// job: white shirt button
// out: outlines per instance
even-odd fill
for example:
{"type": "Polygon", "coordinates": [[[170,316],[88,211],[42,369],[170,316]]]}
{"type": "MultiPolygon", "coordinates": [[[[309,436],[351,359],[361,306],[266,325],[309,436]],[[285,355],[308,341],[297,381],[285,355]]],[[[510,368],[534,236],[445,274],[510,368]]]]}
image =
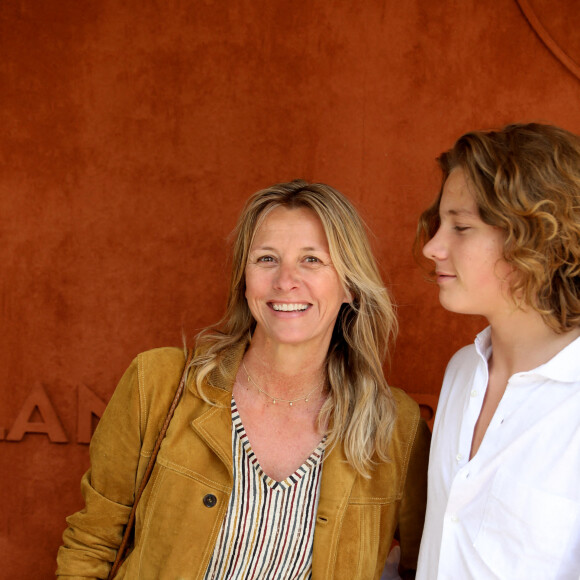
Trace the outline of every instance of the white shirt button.
{"type": "Polygon", "coordinates": [[[479,392],[475,389],[471,391],[471,396],[472,398],[477,397],[478,393],[479,392]]]}
{"type": "Polygon", "coordinates": [[[450,519],[452,523],[456,523],[460,520],[459,519],[455,514],[451,516],[450,519]]]}
{"type": "Polygon", "coordinates": [[[456,461],[459,462],[463,459],[463,455],[460,453],[459,452],[456,456],[456,461]]]}

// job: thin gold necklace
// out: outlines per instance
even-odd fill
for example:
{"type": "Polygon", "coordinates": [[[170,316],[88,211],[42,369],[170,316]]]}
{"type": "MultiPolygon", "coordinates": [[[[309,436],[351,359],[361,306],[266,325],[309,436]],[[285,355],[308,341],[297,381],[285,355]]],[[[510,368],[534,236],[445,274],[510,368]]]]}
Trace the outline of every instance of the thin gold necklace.
{"type": "Polygon", "coordinates": [[[302,397],[290,400],[279,397],[275,397],[271,395],[261,388],[260,387],[249,373],[245,365],[245,361],[242,361],[242,365],[247,376],[247,380],[255,386],[257,390],[265,395],[272,400],[273,404],[275,404],[279,401],[287,403],[291,406],[295,403],[303,400],[308,403],[309,397],[318,389],[319,389],[322,383],[316,386],[304,396],[302,397]]]}

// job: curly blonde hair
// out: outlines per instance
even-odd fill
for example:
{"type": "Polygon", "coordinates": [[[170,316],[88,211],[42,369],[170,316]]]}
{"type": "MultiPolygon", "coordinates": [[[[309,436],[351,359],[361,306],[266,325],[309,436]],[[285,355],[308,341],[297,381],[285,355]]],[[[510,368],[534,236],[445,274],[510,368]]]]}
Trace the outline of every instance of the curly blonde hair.
{"type": "Polygon", "coordinates": [[[344,287],[352,297],[352,302],[343,304],[336,321],[327,356],[326,369],[330,394],[320,412],[319,423],[329,425],[327,445],[343,444],[348,462],[360,473],[365,476],[375,460],[385,461],[396,412],[393,396],[383,374],[383,367],[390,342],[396,335],[397,324],[394,309],[371,250],[364,223],[351,203],[339,192],[325,184],[311,184],[301,180],[278,184],[255,193],[247,202],[240,216],[235,231],[231,277],[226,312],[219,323],[201,332],[197,339],[197,355],[193,362],[197,388],[203,397],[203,383],[210,379],[210,374],[217,372],[225,379],[233,382],[235,370],[221,364],[221,355],[228,349],[247,341],[256,324],[245,298],[245,270],[252,241],[258,228],[268,214],[277,207],[310,209],[318,216],[326,233],[332,262],[344,287]]]}
{"type": "Polygon", "coordinates": [[[511,293],[517,303],[529,305],[540,313],[547,325],[560,334],[580,325],[580,137],[563,129],[550,125],[535,123],[523,124],[511,124],[499,130],[470,132],[460,137],[452,148],[437,159],[442,172],[442,184],[437,199],[420,217],[415,244],[417,256],[425,243],[434,236],[440,224],[439,207],[445,181],[453,169],[462,168],[470,182],[481,219],[488,224],[502,229],[505,233],[502,257],[518,271],[511,286],[511,293]]]}

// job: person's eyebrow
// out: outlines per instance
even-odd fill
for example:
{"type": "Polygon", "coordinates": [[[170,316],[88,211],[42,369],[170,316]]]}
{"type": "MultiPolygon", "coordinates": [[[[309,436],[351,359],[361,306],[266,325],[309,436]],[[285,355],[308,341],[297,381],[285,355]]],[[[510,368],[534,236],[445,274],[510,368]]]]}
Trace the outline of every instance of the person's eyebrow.
{"type": "Polygon", "coordinates": [[[477,214],[471,210],[462,208],[456,209],[451,208],[451,209],[445,211],[444,213],[449,215],[456,216],[476,216],[477,214]]]}
{"type": "MultiPolygon", "coordinates": [[[[321,247],[319,248],[311,246],[306,246],[308,247],[304,247],[300,248],[301,251],[306,252],[326,252],[326,250],[325,249],[321,247]]],[[[277,250],[273,247],[269,246],[258,246],[251,248],[250,251],[271,251],[275,252],[277,250]]]]}

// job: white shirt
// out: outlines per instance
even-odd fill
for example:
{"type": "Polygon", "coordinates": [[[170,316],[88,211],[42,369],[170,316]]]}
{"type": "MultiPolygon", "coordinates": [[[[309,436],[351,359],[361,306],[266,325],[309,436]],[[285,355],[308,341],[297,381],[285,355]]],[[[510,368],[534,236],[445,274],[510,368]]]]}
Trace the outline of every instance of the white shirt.
{"type": "Polygon", "coordinates": [[[477,579],[534,580],[578,580],[580,576],[580,337],[547,362],[532,371],[519,373],[510,377],[505,391],[477,453],[470,462],[469,457],[474,429],[481,410],[488,381],[488,360],[491,353],[490,328],[477,335],[475,344],[461,349],[451,360],[446,371],[434,425],[429,468],[428,500],[425,526],[420,550],[417,580],[462,580],[477,579]]]}

